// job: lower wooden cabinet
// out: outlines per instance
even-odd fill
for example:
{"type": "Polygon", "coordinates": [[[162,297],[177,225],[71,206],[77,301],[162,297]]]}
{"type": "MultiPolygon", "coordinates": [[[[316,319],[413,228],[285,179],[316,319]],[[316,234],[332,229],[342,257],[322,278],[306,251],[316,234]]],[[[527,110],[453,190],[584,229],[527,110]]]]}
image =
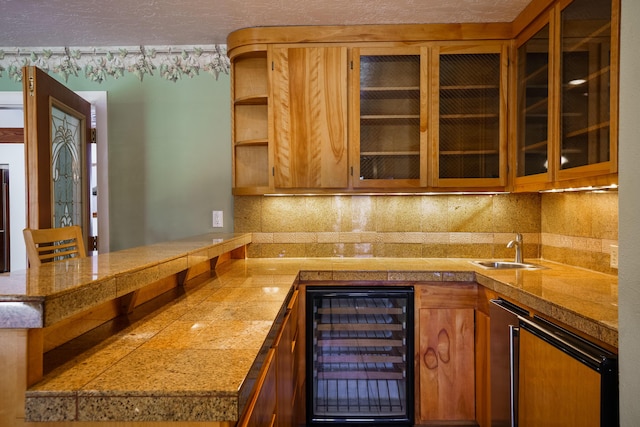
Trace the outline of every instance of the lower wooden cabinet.
{"type": "MultiPolygon", "coordinates": [[[[440,424],[489,426],[488,420],[488,329],[489,319],[479,306],[479,291],[483,287],[471,282],[414,282],[415,308],[415,424],[440,424]]],[[[262,427],[273,426],[286,427],[303,425],[305,421],[305,327],[304,322],[305,286],[301,285],[289,301],[284,318],[262,370],[257,386],[257,390],[238,426],[245,427],[262,427]]]]}
{"type": "MultiPolygon", "coordinates": [[[[415,293],[415,425],[472,425],[487,427],[491,426],[490,329],[489,301],[499,296],[474,282],[413,282],[415,293]]],[[[520,340],[520,401],[519,426],[557,425],[600,425],[602,406],[599,392],[601,385],[599,375],[556,348],[522,330],[520,340]],[[560,418],[570,413],[572,418],[560,418]]],[[[241,427],[287,427],[304,425],[305,419],[305,286],[301,285],[289,300],[284,318],[265,360],[256,385],[256,390],[238,424],[241,427]]]]}
{"type": "Polygon", "coordinates": [[[478,306],[475,311],[475,392],[476,422],[479,427],[491,427],[491,413],[490,409],[491,403],[490,397],[491,391],[490,377],[491,373],[489,368],[490,358],[490,318],[488,314],[483,311],[483,307],[481,307],[483,288],[479,287],[479,291],[478,306]]]}
{"type": "Polygon", "coordinates": [[[276,353],[276,382],[277,386],[276,403],[276,407],[277,423],[278,427],[290,427],[295,425],[296,411],[294,399],[298,381],[297,374],[297,365],[295,362],[297,354],[297,331],[298,327],[297,320],[298,300],[296,291],[289,303],[279,335],[276,339],[274,346],[276,353]]]}
{"type": "Polygon", "coordinates": [[[298,414],[296,409],[298,384],[299,379],[298,372],[299,353],[297,344],[298,338],[298,293],[296,289],[288,302],[284,317],[273,344],[266,357],[255,387],[255,391],[239,421],[236,427],[289,427],[298,425],[298,414]]]}
{"type": "Polygon", "coordinates": [[[475,310],[477,295],[477,285],[468,283],[443,283],[416,286],[416,307],[421,307],[417,311],[417,329],[418,345],[416,377],[417,384],[416,415],[416,423],[443,422],[475,422],[476,417],[475,398],[475,310]]]}
{"type": "Polygon", "coordinates": [[[276,350],[271,348],[268,352],[256,384],[256,391],[251,398],[246,407],[236,427],[273,427],[277,425],[276,406],[276,401],[275,397],[277,388],[276,383],[276,350]]]}
{"type": "Polygon", "coordinates": [[[474,327],[474,309],[420,309],[420,367],[419,371],[420,391],[420,416],[422,421],[443,420],[475,420],[474,327]]]}

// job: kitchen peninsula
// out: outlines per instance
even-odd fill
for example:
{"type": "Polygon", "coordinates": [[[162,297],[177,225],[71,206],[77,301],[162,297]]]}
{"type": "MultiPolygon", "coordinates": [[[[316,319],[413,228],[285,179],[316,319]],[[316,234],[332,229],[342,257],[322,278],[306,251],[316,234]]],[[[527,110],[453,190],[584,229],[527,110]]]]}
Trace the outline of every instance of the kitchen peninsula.
{"type": "Polygon", "coordinates": [[[35,421],[50,421],[55,426],[67,425],[72,420],[83,421],[76,426],[97,426],[103,421],[119,421],[118,426],[134,426],[140,423],[171,421],[177,426],[200,422],[223,426],[234,425],[241,415],[275,329],[293,289],[300,284],[335,282],[434,284],[445,287],[457,283],[477,283],[478,293],[498,294],[562,324],[612,349],[617,348],[617,277],[541,260],[534,261],[548,268],[534,271],[485,270],[470,263],[468,259],[312,258],[244,259],[244,247],[251,242],[251,234],[218,236],[210,235],[101,255],[66,265],[66,273],[50,274],[46,279],[41,272],[21,272],[0,278],[0,298],[3,344],[1,356],[7,373],[3,385],[1,408],[2,425],[43,425],[35,421]],[[123,297],[136,290],[145,277],[159,280],[163,274],[177,274],[182,278],[182,290],[162,306],[137,320],[99,344],[29,383],[25,399],[27,360],[31,354],[25,346],[30,335],[76,316],[81,305],[87,309],[105,300],[123,297]],[[183,271],[218,257],[212,273],[193,276],[183,271]],[[81,285],[63,291],[63,282],[87,277],[81,285]],[[30,313],[26,318],[12,309],[17,302],[30,313]],[[90,276],[78,266],[84,262],[92,267],[90,276]]]}

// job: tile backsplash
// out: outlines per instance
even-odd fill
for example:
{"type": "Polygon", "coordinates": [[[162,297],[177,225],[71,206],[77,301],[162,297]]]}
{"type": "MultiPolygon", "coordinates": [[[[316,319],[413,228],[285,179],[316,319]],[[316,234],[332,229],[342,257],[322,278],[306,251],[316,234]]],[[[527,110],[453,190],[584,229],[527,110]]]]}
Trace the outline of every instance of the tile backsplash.
{"type": "Polygon", "coordinates": [[[614,272],[609,267],[609,244],[617,244],[617,192],[609,194],[572,193],[552,194],[445,195],[346,195],[265,197],[261,196],[236,196],[234,204],[234,231],[253,233],[253,243],[249,247],[248,257],[419,257],[512,258],[515,250],[505,247],[516,231],[524,234],[524,258],[544,258],[605,272],[614,272]]]}
{"type": "Polygon", "coordinates": [[[617,269],[610,268],[610,246],[618,244],[618,191],[601,193],[592,192],[560,193],[546,193],[541,196],[541,230],[542,258],[612,274],[617,274],[617,269]]]}

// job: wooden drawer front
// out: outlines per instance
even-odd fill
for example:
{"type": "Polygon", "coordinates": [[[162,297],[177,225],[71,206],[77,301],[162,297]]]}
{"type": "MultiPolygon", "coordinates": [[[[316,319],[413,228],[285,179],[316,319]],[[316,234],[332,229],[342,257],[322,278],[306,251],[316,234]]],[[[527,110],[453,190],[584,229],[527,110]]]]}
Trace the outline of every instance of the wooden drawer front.
{"type": "Polygon", "coordinates": [[[464,282],[440,282],[436,284],[422,284],[415,286],[416,300],[416,310],[423,308],[475,308],[477,304],[478,292],[478,285],[474,283],[464,282]]]}

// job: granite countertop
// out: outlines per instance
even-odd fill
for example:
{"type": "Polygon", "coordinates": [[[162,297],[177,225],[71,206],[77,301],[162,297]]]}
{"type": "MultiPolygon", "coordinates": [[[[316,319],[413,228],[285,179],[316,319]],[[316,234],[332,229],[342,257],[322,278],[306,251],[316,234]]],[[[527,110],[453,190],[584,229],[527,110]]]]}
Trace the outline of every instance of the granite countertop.
{"type": "Polygon", "coordinates": [[[184,270],[251,242],[251,234],[219,233],[211,233],[192,237],[83,258],[76,258],[0,275],[0,328],[36,328],[45,327],[106,301],[125,295],[149,283],[184,270]]]}
{"type": "Polygon", "coordinates": [[[317,258],[297,259],[282,258],[235,260],[225,263],[207,281],[188,287],[185,294],[48,374],[27,391],[26,417],[33,421],[91,420],[152,421],[236,421],[253,383],[269,334],[296,279],[301,282],[319,280],[463,281],[475,281],[492,290],[612,345],[617,347],[617,277],[540,260],[530,260],[549,268],[535,271],[485,270],[464,259],[401,259],[373,258],[369,259],[317,258]]]}
{"type": "Polygon", "coordinates": [[[272,272],[270,266],[260,267],[249,261],[230,261],[217,274],[196,284],[189,283],[184,294],[46,375],[43,380],[27,390],[25,414],[28,421],[233,421],[237,419],[248,397],[262,362],[264,344],[294,283],[297,273],[272,272]]]}
{"type": "Polygon", "coordinates": [[[442,259],[438,258],[400,259],[377,258],[371,259],[356,259],[344,258],[331,261],[330,265],[321,259],[307,259],[301,262],[301,281],[323,279],[332,280],[367,280],[444,281],[475,281],[487,288],[501,294],[514,302],[525,306],[614,347],[618,346],[618,276],[606,274],[540,259],[526,259],[545,268],[537,270],[489,270],[473,264],[470,259],[442,259]],[[332,273],[321,273],[325,269],[332,273]]]}

